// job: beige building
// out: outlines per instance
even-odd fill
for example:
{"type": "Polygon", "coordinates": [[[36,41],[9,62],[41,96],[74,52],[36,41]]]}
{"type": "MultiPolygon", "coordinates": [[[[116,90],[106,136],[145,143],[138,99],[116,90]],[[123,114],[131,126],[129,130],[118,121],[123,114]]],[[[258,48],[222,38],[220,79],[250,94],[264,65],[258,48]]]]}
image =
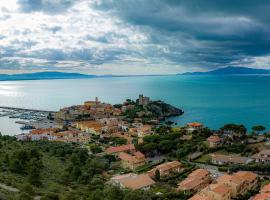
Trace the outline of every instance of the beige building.
{"type": "Polygon", "coordinates": [[[203,128],[203,124],[198,122],[190,122],[192,123],[187,123],[186,125],[186,129],[188,133],[192,133],[194,131],[198,131],[202,129],[203,128]]]}
{"type": "Polygon", "coordinates": [[[121,161],[121,166],[124,168],[128,168],[132,170],[136,169],[137,167],[145,165],[146,161],[144,154],[140,153],[142,152],[136,151],[138,152],[131,153],[129,154],[125,152],[120,152],[118,156],[118,157],[121,161]]]}
{"type": "Polygon", "coordinates": [[[220,145],[221,141],[220,137],[215,135],[210,136],[207,140],[208,144],[208,146],[211,148],[216,147],[220,145]]]}
{"type": "Polygon", "coordinates": [[[98,121],[92,120],[90,121],[81,121],[76,123],[76,128],[87,133],[96,135],[100,135],[103,131],[103,129],[104,125],[98,121]]]}
{"type": "Polygon", "coordinates": [[[191,192],[199,191],[207,186],[208,186],[211,181],[211,178],[210,173],[208,170],[204,169],[198,169],[189,174],[187,178],[178,184],[178,190],[187,191],[193,191],[191,192]]]}
{"type": "Polygon", "coordinates": [[[270,150],[263,150],[258,153],[252,156],[252,158],[256,161],[254,162],[265,163],[270,163],[270,150]]]}
{"type": "Polygon", "coordinates": [[[216,180],[216,183],[208,185],[208,186],[203,189],[198,193],[191,198],[189,199],[192,200],[229,200],[241,196],[239,195],[244,195],[249,191],[255,188],[257,184],[257,175],[251,172],[238,172],[231,175],[226,174],[220,177],[216,180]]]}
{"type": "Polygon", "coordinates": [[[128,173],[130,174],[118,175],[120,176],[115,176],[112,178],[111,179],[111,183],[114,185],[120,186],[122,188],[127,188],[132,190],[143,189],[145,190],[150,188],[151,186],[155,184],[155,181],[150,178],[147,174],[140,174],[128,173]]]}
{"type": "Polygon", "coordinates": [[[94,101],[88,101],[84,102],[84,106],[89,107],[97,106],[101,103],[98,99],[98,97],[96,97],[94,101]]]}
{"type": "Polygon", "coordinates": [[[149,176],[153,178],[153,176],[154,178],[157,170],[159,171],[161,177],[167,176],[171,174],[172,173],[179,173],[183,171],[184,169],[183,164],[178,161],[170,161],[172,162],[167,162],[159,165],[155,167],[149,171],[148,172],[149,176]]]}
{"type": "Polygon", "coordinates": [[[227,174],[222,176],[217,179],[217,183],[226,185],[227,186],[230,188],[232,195],[233,198],[237,197],[237,196],[246,194],[249,190],[251,190],[255,188],[257,184],[257,176],[255,173],[246,171],[234,173],[233,175],[229,175],[227,174]]]}
{"type": "Polygon", "coordinates": [[[212,163],[215,164],[219,165],[232,164],[247,164],[253,162],[253,159],[248,157],[244,157],[231,155],[213,154],[211,155],[212,163]]]}
{"type": "Polygon", "coordinates": [[[212,184],[208,186],[201,191],[200,194],[204,194],[204,195],[209,197],[210,199],[217,200],[230,200],[231,198],[231,192],[229,187],[223,184],[212,184]]]}
{"type": "Polygon", "coordinates": [[[269,184],[265,185],[265,186],[261,188],[260,193],[256,195],[251,199],[254,200],[269,200],[270,198],[270,184],[269,184]]]}
{"type": "Polygon", "coordinates": [[[150,98],[148,97],[146,97],[141,94],[140,93],[138,101],[139,105],[144,105],[145,106],[149,104],[150,102],[150,98]]]}
{"type": "Polygon", "coordinates": [[[135,152],[135,148],[134,144],[129,144],[125,145],[117,146],[112,146],[106,149],[106,154],[117,154],[121,152],[135,152]]]}
{"type": "Polygon", "coordinates": [[[140,138],[142,138],[146,136],[151,134],[152,132],[152,127],[149,125],[142,125],[141,127],[137,128],[137,136],[140,138]]]}

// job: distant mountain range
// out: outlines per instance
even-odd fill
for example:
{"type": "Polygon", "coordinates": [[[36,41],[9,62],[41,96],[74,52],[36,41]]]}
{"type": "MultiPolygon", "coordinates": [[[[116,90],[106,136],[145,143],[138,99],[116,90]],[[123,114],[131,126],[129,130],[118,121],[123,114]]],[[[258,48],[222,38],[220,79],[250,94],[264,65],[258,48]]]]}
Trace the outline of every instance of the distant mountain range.
{"type": "MultiPolygon", "coordinates": [[[[91,75],[76,73],[68,73],[62,72],[51,71],[47,72],[28,73],[18,74],[0,74],[0,81],[19,80],[38,80],[59,79],[81,79],[92,78],[111,77],[123,77],[144,76],[157,76],[155,75],[103,75],[99,76],[95,75],[91,75]]],[[[176,74],[179,75],[259,75],[270,74],[270,70],[262,69],[257,69],[245,67],[234,67],[230,66],[228,67],[222,68],[211,71],[205,72],[189,72],[181,74],[176,74]]]]}
{"type": "Polygon", "coordinates": [[[109,75],[91,75],[76,73],[69,73],[53,71],[50,71],[46,72],[29,73],[15,74],[0,74],[0,81],[6,81],[25,80],[40,80],[59,79],[79,79],[96,78],[100,78],[119,77],[128,77],[147,76],[160,76],[158,75],[109,75]]]}
{"type": "Polygon", "coordinates": [[[38,80],[55,79],[75,79],[90,78],[98,77],[94,75],[89,75],[77,73],[72,73],[56,72],[52,71],[50,72],[43,72],[33,73],[15,74],[10,74],[12,75],[6,74],[0,74],[0,81],[13,80],[38,80]]]}
{"type": "Polygon", "coordinates": [[[181,74],[177,74],[180,75],[259,75],[270,74],[270,70],[262,69],[257,69],[245,67],[235,67],[229,66],[227,67],[218,69],[206,72],[189,72],[181,74]]]}

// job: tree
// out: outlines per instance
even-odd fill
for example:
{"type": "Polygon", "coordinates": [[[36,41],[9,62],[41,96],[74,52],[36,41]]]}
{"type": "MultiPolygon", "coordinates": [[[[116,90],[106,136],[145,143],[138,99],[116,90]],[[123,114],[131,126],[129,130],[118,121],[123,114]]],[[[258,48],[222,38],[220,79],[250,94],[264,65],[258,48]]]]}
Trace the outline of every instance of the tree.
{"type": "Polygon", "coordinates": [[[127,191],[125,194],[125,198],[124,196],[123,200],[149,200],[153,199],[150,197],[152,196],[151,193],[143,190],[137,190],[133,191],[127,191]]]}
{"type": "Polygon", "coordinates": [[[90,192],[89,197],[86,199],[91,200],[104,200],[104,195],[102,191],[103,190],[98,190],[100,189],[96,190],[92,192],[90,192]]]}
{"type": "Polygon", "coordinates": [[[245,126],[243,125],[231,124],[227,124],[223,126],[220,130],[221,132],[231,134],[234,138],[234,139],[238,140],[242,140],[247,138],[246,131],[247,133],[247,130],[245,126]]]}
{"type": "Polygon", "coordinates": [[[74,166],[71,172],[71,176],[72,180],[78,180],[79,178],[82,174],[82,172],[79,166],[77,165],[75,166],[74,166]]]}
{"type": "Polygon", "coordinates": [[[26,193],[24,192],[22,193],[18,195],[17,195],[15,199],[22,200],[32,200],[32,197],[26,193]]]}
{"type": "Polygon", "coordinates": [[[175,147],[174,142],[173,140],[163,140],[159,143],[158,147],[160,151],[160,152],[164,153],[168,153],[169,152],[175,147]]]}
{"type": "Polygon", "coordinates": [[[59,200],[59,196],[57,194],[53,193],[49,193],[47,194],[40,199],[42,200],[59,200]]]}
{"type": "Polygon", "coordinates": [[[98,153],[102,152],[102,151],[101,147],[94,143],[93,143],[89,145],[91,152],[95,154],[98,153]]]}
{"type": "Polygon", "coordinates": [[[149,144],[145,144],[143,147],[144,152],[151,154],[153,154],[157,149],[157,144],[153,143],[147,143],[149,144]]]}
{"type": "Polygon", "coordinates": [[[259,133],[267,129],[265,127],[261,125],[256,125],[258,126],[253,126],[252,129],[255,133],[259,133]]]}
{"type": "Polygon", "coordinates": [[[156,181],[160,180],[160,172],[161,171],[157,170],[155,172],[155,180],[158,180],[156,181]]]}
{"type": "Polygon", "coordinates": [[[31,196],[35,195],[33,194],[35,193],[33,188],[31,184],[27,183],[23,185],[22,190],[23,191],[27,194],[31,196]]]}
{"type": "Polygon", "coordinates": [[[37,186],[41,185],[41,170],[43,166],[42,163],[42,161],[35,158],[33,158],[33,160],[32,158],[28,164],[28,177],[29,181],[32,185],[36,185],[37,186]]]}
{"type": "Polygon", "coordinates": [[[123,191],[118,187],[116,186],[107,186],[104,190],[103,192],[105,197],[104,199],[106,200],[110,200],[123,199],[124,195],[123,191]]]}

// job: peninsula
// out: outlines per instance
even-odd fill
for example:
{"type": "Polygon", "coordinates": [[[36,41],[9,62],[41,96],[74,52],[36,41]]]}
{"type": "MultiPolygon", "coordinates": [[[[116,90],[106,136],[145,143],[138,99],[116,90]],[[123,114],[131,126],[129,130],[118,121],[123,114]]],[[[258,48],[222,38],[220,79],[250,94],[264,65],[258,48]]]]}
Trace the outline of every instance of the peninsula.
{"type": "Polygon", "coordinates": [[[52,199],[113,200],[140,199],[144,200],[171,199],[193,200],[202,199],[216,200],[245,199],[258,199],[269,194],[270,183],[269,178],[270,164],[269,134],[264,126],[259,125],[252,127],[252,132],[248,133],[246,127],[240,124],[226,124],[217,130],[211,130],[199,122],[191,122],[181,126],[170,123],[163,123],[164,120],[176,115],[181,115],[185,112],[178,108],[159,100],[153,100],[141,94],[137,100],[128,99],[121,104],[112,105],[102,102],[98,99],[86,101],[81,105],[74,105],[62,108],[57,112],[27,111],[19,110],[20,114],[7,108],[6,114],[15,118],[26,117],[32,120],[37,119],[29,133],[21,134],[14,137],[0,135],[0,199],[35,199],[39,198],[43,200],[52,199]]]}

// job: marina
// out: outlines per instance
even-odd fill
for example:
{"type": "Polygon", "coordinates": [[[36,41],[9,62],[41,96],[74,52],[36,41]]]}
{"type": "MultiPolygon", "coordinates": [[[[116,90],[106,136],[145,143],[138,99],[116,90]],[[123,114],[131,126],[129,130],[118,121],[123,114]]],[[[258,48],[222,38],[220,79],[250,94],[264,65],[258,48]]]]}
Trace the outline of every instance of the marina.
{"type": "Polygon", "coordinates": [[[1,130],[2,133],[5,134],[8,132],[13,135],[18,134],[30,132],[28,131],[31,130],[39,128],[54,127],[55,123],[47,118],[49,115],[53,115],[55,113],[52,111],[39,110],[31,109],[19,108],[9,107],[5,107],[1,106],[0,109],[0,118],[2,123],[3,121],[3,124],[9,124],[7,130],[1,130]]]}

